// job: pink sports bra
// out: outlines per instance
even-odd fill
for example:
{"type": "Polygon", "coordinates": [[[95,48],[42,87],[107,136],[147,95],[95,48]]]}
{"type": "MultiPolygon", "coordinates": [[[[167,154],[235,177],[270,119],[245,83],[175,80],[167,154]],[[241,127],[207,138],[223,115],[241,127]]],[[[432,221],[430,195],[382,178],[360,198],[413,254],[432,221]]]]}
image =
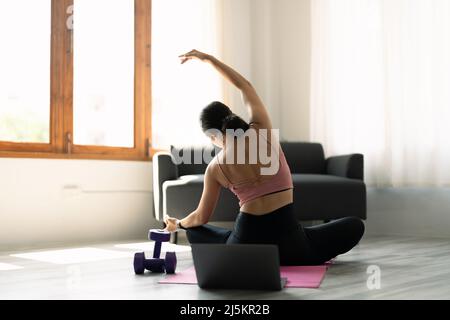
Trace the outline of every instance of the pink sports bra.
{"type": "Polygon", "coordinates": [[[257,198],[270,194],[294,188],[291,173],[291,172],[281,147],[279,147],[279,165],[278,172],[268,179],[259,184],[258,184],[258,179],[250,182],[247,181],[233,184],[231,182],[225,174],[217,157],[216,158],[220,169],[229,184],[229,189],[239,198],[239,206],[242,207],[246,203],[257,198]]]}

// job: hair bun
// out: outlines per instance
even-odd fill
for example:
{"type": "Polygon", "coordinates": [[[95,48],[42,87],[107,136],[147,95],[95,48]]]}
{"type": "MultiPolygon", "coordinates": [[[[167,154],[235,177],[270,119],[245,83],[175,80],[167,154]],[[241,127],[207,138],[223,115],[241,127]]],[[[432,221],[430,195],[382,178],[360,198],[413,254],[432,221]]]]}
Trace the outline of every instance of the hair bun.
{"type": "Polygon", "coordinates": [[[249,125],[241,118],[238,115],[234,114],[230,114],[223,118],[222,123],[222,130],[224,133],[227,129],[238,130],[236,129],[241,129],[245,132],[249,127],[249,125]]]}
{"type": "Polygon", "coordinates": [[[222,123],[222,127],[226,129],[227,127],[228,129],[228,124],[232,123],[233,121],[237,116],[234,114],[230,114],[223,118],[222,123]]]}

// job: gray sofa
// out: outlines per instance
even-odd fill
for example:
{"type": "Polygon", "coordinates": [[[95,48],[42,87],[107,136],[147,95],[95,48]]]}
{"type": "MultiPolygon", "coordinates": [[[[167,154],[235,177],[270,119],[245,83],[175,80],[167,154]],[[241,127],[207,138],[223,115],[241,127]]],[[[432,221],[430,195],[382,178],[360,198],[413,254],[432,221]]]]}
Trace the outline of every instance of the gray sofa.
{"type": "MultiPolygon", "coordinates": [[[[363,154],[350,154],[325,158],[322,145],[318,143],[300,142],[282,142],[281,144],[292,173],[294,188],[294,207],[298,220],[331,220],[346,216],[355,216],[366,219],[366,188],[363,178],[363,154]]],[[[176,164],[177,160],[172,154],[188,155],[193,156],[196,151],[209,152],[213,157],[219,150],[212,147],[205,147],[200,150],[193,148],[172,148],[172,153],[157,153],[153,158],[153,169],[154,211],[157,219],[162,220],[165,213],[177,218],[182,218],[197,208],[203,190],[203,177],[207,164],[188,164],[184,163],[176,164]]],[[[223,188],[216,209],[210,221],[233,221],[239,211],[238,200],[229,190],[223,188]]]]}

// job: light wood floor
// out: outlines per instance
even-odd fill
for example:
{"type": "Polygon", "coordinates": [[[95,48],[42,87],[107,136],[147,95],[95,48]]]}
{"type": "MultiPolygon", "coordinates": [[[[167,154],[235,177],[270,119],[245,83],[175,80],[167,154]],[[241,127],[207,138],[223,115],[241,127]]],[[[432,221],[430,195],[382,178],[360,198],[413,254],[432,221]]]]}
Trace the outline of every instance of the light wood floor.
{"type": "MultiPolygon", "coordinates": [[[[118,257],[93,262],[58,264],[21,258],[13,255],[22,252],[6,252],[0,253],[0,299],[450,299],[450,239],[431,239],[396,237],[365,237],[360,245],[347,254],[340,256],[328,271],[320,289],[285,289],[280,292],[262,292],[214,290],[204,291],[193,285],[161,285],[156,283],[164,275],[148,273],[144,276],[135,276],[132,267],[132,254],[137,250],[118,247],[113,243],[96,244],[85,247],[107,250],[120,253],[118,257]],[[366,269],[371,265],[377,265],[381,271],[381,288],[369,290],[366,283],[369,276],[366,269]],[[9,265],[23,268],[17,270],[1,271],[9,265]]],[[[177,253],[179,261],[178,270],[184,269],[192,265],[191,253],[187,251],[177,253]]]]}

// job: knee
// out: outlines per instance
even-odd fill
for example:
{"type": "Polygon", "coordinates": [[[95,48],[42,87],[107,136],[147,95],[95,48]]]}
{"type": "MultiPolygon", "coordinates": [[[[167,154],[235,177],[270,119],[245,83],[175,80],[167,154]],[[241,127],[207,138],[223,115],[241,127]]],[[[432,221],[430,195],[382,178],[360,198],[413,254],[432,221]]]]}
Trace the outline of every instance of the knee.
{"type": "Polygon", "coordinates": [[[351,233],[354,237],[357,244],[363,236],[365,231],[365,227],[364,223],[361,218],[355,217],[348,217],[348,222],[350,226],[351,233]]]}
{"type": "Polygon", "coordinates": [[[186,232],[186,237],[189,243],[194,243],[196,242],[194,233],[192,229],[193,228],[188,228],[184,231],[186,232]]]}
{"type": "Polygon", "coordinates": [[[201,231],[201,228],[199,227],[195,227],[191,228],[188,228],[184,231],[186,231],[186,237],[188,241],[190,244],[195,243],[201,243],[205,241],[204,236],[201,231]]]}

